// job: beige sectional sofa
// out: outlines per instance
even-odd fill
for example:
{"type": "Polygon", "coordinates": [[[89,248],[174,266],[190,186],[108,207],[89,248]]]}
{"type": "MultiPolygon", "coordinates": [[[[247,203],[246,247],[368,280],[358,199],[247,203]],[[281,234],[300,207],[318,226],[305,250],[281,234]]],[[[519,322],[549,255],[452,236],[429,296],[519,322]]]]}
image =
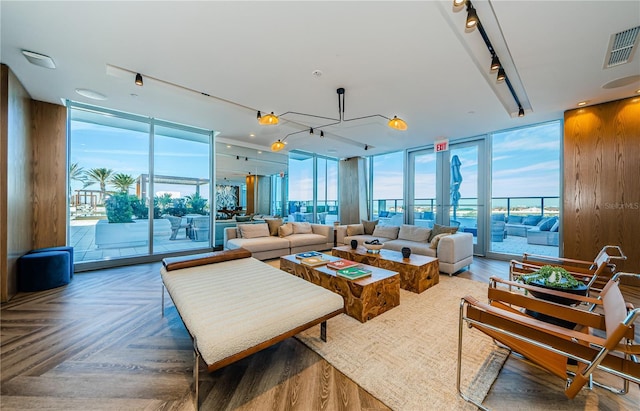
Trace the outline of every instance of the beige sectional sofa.
{"type": "Polygon", "coordinates": [[[469,233],[449,233],[440,231],[453,231],[451,228],[435,225],[433,229],[429,228],[410,225],[393,226],[369,225],[369,229],[365,231],[365,225],[361,224],[341,225],[335,228],[338,245],[350,245],[351,240],[356,240],[360,246],[365,241],[376,239],[384,243],[383,248],[399,251],[404,247],[409,247],[413,253],[438,258],[440,271],[450,275],[473,263],[473,235],[469,233]]]}
{"type": "Polygon", "coordinates": [[[240,224],[236,227],[225,228],[224,235],[224,249],[236,249],[243,248],[250,251],[253,257],[260,260],[264,260],[312,250],[319,251],[331,249],[333,245],[333,227],[325,225],[302,222],[284,223],[279,219],[273,219],[261,224],[240,224]]]}

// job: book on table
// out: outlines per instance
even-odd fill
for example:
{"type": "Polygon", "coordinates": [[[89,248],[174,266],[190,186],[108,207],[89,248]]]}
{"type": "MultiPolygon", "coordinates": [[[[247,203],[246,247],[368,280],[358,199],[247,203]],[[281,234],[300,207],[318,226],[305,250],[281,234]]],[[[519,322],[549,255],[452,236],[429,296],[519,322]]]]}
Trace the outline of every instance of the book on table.
{"type": "Polygon", "coordinates": [[[366,268],[358,266],[354,266],[341,269],[336,271],[336,275],[352,280],[354,280],[370,276],[372,275],[372,271],[366,268]]]}
{"type": "Polygon", "coordinates": [[[312,256],[314,257],[310,257],[304,258],[300,260],[302,264],[310,266],[318,266],[327,264],[330,260],[329,259],[325,259],[321,256],[312,256]]]}
{"type": "Polygon", "coordinates": [[[327,264],[328,267],[334,269],[342,269],[358,265],[359,263],[349,260],[343,259],[339,259],[341,260],[332,261],[327,264]]]}
{"type": "Polygon", "coordinates": [[[308,258],[321,256],[323,254],[322,253],[315,251],[310,251],[306,252],[298,253],[294,256],[298,259],[303,259],[308,258]]]}

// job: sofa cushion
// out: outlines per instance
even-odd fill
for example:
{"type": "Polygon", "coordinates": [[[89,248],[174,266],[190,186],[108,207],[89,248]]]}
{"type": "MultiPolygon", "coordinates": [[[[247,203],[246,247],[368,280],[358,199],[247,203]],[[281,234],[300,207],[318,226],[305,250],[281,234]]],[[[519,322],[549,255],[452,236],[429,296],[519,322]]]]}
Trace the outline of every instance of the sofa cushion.
{"type": "Polygon", "coordinates": [[[428,243],[421,243],[408,240],[395,239],[384,243],[383,248],[400,252],[403,247],[407,247],[412,250],[412,254],[416,254],[423,255],[431,257],[436,257],[436,250],[430,248],[428,243]]]}
{"type": "Polygon", "coordinates": [[[375,228],[379,221],[380,220],[367,221],[369,220],[361,220],[361,222],[364,228],[364,234],[371,235],[372,235],[375,228]]]}
{"type": "Polygon", "coordinates": [[[559,221],[557,218],[554,224],[550,229],[549,231],[552,232],[558,232],[559,228],[559,221]]]}
{"type": "Polygon", "coordinates": [[[266,222],[269,228],[269,232],[271,236],[278,236],[278,228],[283,225],[283,220],[278,218],[279,219],[265,219],[266,222]]]}
{"type": "Polygon", "coordinates": [[[383,237],[391,239],[397,239],[400,227],[398,226],[385,226],[377,225],[374,230],[372,235],[375,237],[383,237]]]}
{"type": "Polygon", "coordinates": [[[430,243],[430,248],[435,249],[437,249],[437,247],[439,243],[441,238],[447,236],[452,235],[449,233],[440,233],[433,237],[430,243]]]}
{"type": "Polygon", "coordinates": [[[281,237],[286,237],[292,234],[293,234],[293,224],[291,223],[288,223],[284,224],[278,228],[278,236],[281,237]]]}
{"type": "Polygon", "coordinates": [[[246,239],[248,238],[234,239],[228,240],[226,246],[229,249],[234,249],[243,248],[253,253],[254,253],[284,249],[289,250],[289,243],[288,239],[271,236],[267,236],[265,237],[261,237],[246,239]]]}
{"type": "Polygon", "coordinates": [[[310,234],[293,234],[285,238],[290,242],[290,248],[314,245],[320,245],[324,246],[327,242],[327,237],[322,235],[321,234],[310,234]]]}
{"type": "Polygon", "coordinates": [[[382,217],[385,218],[389,216],[389,212],[387,211],[380,211],[378,215],[380,216],[378,217],[382,217]]]}
{"type": "Polygon", "coordinates": [[[529,215],[523,219],[522,224],[527,225],[535,226],[536,225],[542,220],[542,216],[538,215],[529,215]]]}
{"type": "Polygon", "coordinates": [[[308,234],[313,233],[311,225],[309,222],[294,222],[293,225],[293,234],[308,234]]]}
{"type": "Polygon", "coordinates": [[[428,241],[431,242],[435,236],[439,234],[446,233],[454,234],[458,231],[458,227],[447,226],[443,226],[435,223],[431,231],[428,241]]]}
{"type": "Polygon", "coordinates": [[[398,239],[400,239],[426,243],[430,235],[431,229],[425,227],[421,227],[412,225],[401,225],[398,235],[398,239]]]}
{"type": "Polygon", "coordinates": [[[365,234],[364,225],[362,224],[353,224],[347,226],[347,230],[346,232],[347,236],[363,235],[365,234]]]}
{"type": "Polygon", "coordinates": [[[522,216],[508,216],[507,221],[508,224],[522,224],[523,218],[522,216]]]}
{"type": "Polygon", "coordinates": [[[541,231],[550,231],[551,228],[556,221],[558,219],[555,217],[552,217],[541,220],[537,225],[537,226],[540,230],[541,231]]]}
{"type": "Polygon", "coordinates": [[[258,224],[243,224],[239,225],[240,231],[242,235],[242,238],[246,238],[248,239],[262,237],[270,237],[268,225],[263,223],[258,224]]]}
{"type": "Polygon", "coordinates": [[[238,222],[246,222],[251,221],[252,217],[250,216],[236,216],[235,219],[238,222]]]}

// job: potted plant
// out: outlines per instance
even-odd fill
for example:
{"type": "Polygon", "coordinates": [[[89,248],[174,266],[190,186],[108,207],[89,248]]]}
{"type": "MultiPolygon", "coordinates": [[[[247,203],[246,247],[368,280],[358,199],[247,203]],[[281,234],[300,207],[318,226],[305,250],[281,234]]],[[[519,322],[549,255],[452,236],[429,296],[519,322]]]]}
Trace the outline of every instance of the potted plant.
{"type": "MultiPolygon", "coordinates": [[[[588,290],[586,285],[577,279],[564,268],[550,265],[546,265],[539,268],[537,272],[529,275],[522,275],[517,281],[543,288],[552,289],[578,295],[586,295],[588,290]]],[[[561,304],[568,305],[575,304],[576,300],[562,297],[554,296],[541,292],[530,290],[531,294],[536,297],[561,304]]]]}

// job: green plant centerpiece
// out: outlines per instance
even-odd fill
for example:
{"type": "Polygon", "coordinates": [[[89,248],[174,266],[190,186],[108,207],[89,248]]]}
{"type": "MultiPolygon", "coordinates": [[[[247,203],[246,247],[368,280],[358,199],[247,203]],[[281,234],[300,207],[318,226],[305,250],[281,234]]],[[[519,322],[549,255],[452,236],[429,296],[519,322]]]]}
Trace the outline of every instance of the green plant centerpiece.
{"type": "Polygon", "coordinates": [[[539,285],[543,285],[547,287],[566,289],[576,288],[583,284],[583,283],[575,279],[568,271],[561,267],[547,265],[543,265],[535,274],[525,275],[521,276],[518,281],[528,284],[539,285]]]}

